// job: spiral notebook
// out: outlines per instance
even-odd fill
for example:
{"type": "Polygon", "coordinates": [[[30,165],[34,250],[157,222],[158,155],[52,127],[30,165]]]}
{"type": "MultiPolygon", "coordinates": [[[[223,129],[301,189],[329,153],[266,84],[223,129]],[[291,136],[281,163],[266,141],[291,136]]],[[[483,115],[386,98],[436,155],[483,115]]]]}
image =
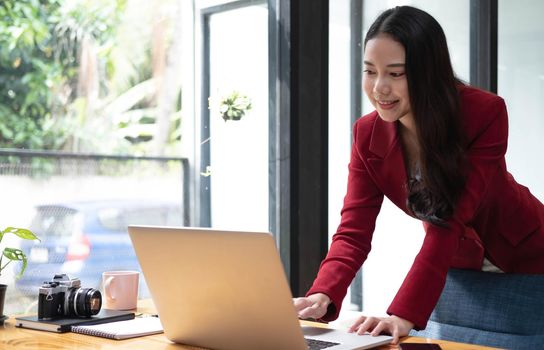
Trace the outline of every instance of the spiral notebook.
{"type": "Polygon", "coordinates": [[[71,331],[77,333],[119,340],[124,339],[149,335],[163,332],[163,328],[159,318],[157,317],[139,317],[131,320],[114,322],[96,325],[80,326],[72,326],[71,331]]]}

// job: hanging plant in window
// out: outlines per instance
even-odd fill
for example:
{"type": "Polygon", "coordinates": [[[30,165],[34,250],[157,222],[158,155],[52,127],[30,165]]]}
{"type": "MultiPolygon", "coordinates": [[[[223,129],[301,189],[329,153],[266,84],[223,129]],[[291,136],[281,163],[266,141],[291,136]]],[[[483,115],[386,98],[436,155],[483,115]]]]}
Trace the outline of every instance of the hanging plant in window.
{"type": "Polygon", "coordinates": [[[251,99],[246,95],[242,94],[237,91],[233,91],[231,94],[221,99],[219,105],[219,111],[222,117],[225,121],[231,120],[235,121],[239,120],[252,108],[251,99]]]}

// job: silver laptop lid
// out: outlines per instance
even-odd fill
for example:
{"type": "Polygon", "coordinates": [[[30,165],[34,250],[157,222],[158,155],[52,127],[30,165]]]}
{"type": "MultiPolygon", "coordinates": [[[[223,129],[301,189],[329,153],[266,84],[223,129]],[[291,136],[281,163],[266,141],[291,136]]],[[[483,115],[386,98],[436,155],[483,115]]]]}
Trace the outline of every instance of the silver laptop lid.
{"type": "Polygon", "coordinates": [[[288,349],[292,350],[307,349],[292,302],[292,297],[273,238],[269,233],[220,231],[195,228],[174,228],[143,226],[130,226],[128,230],[167,337],[175,342],[209,348],[230,350],[261,349],[288,349]]]}

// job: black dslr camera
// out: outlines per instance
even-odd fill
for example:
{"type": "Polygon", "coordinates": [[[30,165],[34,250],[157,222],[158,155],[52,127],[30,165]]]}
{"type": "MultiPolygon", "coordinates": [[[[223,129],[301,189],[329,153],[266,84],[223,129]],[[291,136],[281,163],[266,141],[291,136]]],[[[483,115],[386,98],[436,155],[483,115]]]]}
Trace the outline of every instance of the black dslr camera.
{"type": "Polygon", "coordinates": [[[64,274],[56,274],[51,282],[46,282],[39,288],[38,313],[38,318],[44,320],[66,317],[90,317],[97,314],[100,310],[102,305],[102,300],[101,293],[97,290],[93,288],[80,288],[81,283],[78,278],[70,279],[68,275],[64,274]]]}

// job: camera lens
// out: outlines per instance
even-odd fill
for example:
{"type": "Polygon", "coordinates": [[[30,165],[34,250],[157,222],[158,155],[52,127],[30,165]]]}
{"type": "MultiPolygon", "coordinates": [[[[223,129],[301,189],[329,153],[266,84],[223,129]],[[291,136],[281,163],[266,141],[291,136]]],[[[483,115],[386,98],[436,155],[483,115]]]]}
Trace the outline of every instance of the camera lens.
{"type": "Polygon", "coordinates": [[[101,309],[102,301],[101,293],[97,290],[93,288],[73,288],[69,290],[69,295],[67,299],[67,307],[65,311],[67,315],[73,315],[81,317],[89,317],[98,313],[101,309]]]}

